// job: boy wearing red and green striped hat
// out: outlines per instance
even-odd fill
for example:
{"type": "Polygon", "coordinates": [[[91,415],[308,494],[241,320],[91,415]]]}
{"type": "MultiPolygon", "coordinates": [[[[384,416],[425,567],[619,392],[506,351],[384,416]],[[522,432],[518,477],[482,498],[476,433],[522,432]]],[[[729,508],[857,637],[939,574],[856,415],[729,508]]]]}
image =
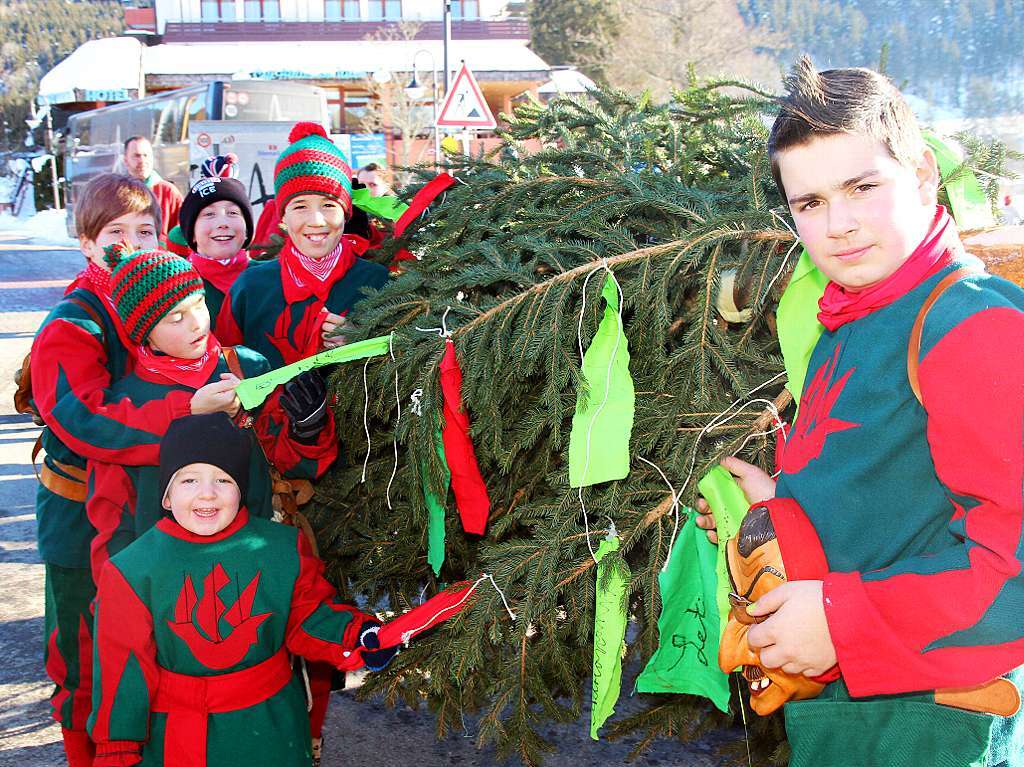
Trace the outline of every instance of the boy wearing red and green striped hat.
{"type": "Polygon", "coordinates": [[[219,336],[227,343],[243,343],[261,352],[275,369],[344,342],[340,337],[332,337],[367,289],[380,289],[388,280],[387,268],[361,258],[367,247],[366,239],[344,233],[345,223],[351,212],[351,168],[342,151],[329,139],[321,125],[305,122],[296,124],[289,136],[290,145],[282,152],[275,166],[275,203],[289,235],[276,259],[251,265],[230,287],[216,322],[219,336]]]}
{"type": "MultiPolygon", "coordinates": [[[[205,305],[202,278],[187,260],[158,249],[128,253],[126,248],[109,248],[107,257],[111,267],[111,297],[137,361],[135,370],[111,386],[111,397],[142,407],[182,391],[205,390],[218,409],[225,410],[254,432],[246,506],[254,516],[272,517],[272,481],[268,462],[289,478],[314,479],[336,458],[336,436],[323,382],[313,370],[291,381],[273,394],[257,413],[243,413],[234,392],[240,377],[259,375],[270,370],[264,357],[245,347],[223,348],[210,330],[209,312],[205,305]]],[[[97,580],[110,557],[155,524],[160,508],[156,467],[89,461],[89,497],[85,507],[97,532],[91,547],[92,569],[97,580]]],[[[158,444],[163,432],[148,437],[158,444]]]]}

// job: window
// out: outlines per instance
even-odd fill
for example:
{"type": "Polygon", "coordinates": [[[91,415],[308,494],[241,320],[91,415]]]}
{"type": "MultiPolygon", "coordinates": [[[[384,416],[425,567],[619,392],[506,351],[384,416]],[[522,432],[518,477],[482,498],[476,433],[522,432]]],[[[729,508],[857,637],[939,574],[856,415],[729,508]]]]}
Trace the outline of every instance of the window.
{"type": "Polygon", "coordinates": [[[235,4],[234,0],[201,0],[201,20],[208,22],[215,22],[219,21],[232,22],[236,20],[235,13],[235,4]]]}
{"type": "Polygon", "coordinates": [[[360,16],[360,5],[359,0],[325,0],[325,21],[359,20],[360,16]]]}
{"type": "Polygon", "coordinates": [[[368,16],[370,21],[393,20],[400,20],[402,16],[401,0],[369,0],[368,5],[368,16]]]}
{"type": "Polygon", "coordinates": [[[273,22],[280,21],[280,0],[245,0],[245,21],[264,21],[273,22]]]}
{"type": "Polygon", "coordinates": [[[479,19],[479,0],[452,0],[451,7],[451,16],[453,20],[474,20],[479,19]]]}

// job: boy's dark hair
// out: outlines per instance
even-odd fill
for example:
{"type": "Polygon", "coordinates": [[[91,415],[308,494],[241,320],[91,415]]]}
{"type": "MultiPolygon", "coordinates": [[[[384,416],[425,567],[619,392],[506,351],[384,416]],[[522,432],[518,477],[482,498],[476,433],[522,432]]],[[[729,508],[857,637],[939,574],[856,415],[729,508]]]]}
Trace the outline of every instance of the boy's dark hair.
{"type": "Polygon", "coordinates": [[[846,68],[817,71],[806,54],[794,66],[784,81],[785,96],[779,99],[781,109],[772,127],[768,142],[768,150],[774,179],[781,193],[785,196],[777,161],[778,153],[795,146],[803,145],[817,137],[845,133],[866,135],[882,142],[896,161],[911,167],[920,157],[926,146],[916,119],[900,92],[886,76],[866,68],[846,68]]]}
{"type": "Polygon", "coordinates": [[[141,135],[134,135],[129,137],[124,141],[123,148],[124,153],[127,154],[130,144],[135,141],[142,140],[151,141],[148,137],[141,135]]]}
{"type": "Polygon", "coordinates": [[[79,199],[75,203],[75,225],[78,236],[94,241],[106,225],[120,216],[132,213],[148,213],[153,217],[155,226],[159,232],[161,225],[161,213],[159,205],[152,193],[144,182],[126,175],[107,173],[96,177],[89,182],[79,199]]]}

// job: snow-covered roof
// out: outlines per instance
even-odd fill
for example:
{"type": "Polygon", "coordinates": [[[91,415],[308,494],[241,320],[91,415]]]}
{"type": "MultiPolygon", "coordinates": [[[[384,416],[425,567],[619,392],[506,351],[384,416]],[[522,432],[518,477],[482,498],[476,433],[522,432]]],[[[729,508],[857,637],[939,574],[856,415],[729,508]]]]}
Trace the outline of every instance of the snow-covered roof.
{"type": "MultiPolygon", "coordinates": [[[[279,42],[167,43],[147,48],[144,53],[144,67],[147,75],[237,75],[273,79],[361,79],[380,70],[412,72],[414,54],[424,49],[431,53],[438,68],[443,67],[442,41],[405,41],[279,42]]],[[[549,66],[528,48],[525,41],[493,39],[489,40],[457,40],[450,43],[449,60],[454,71],[463,58],[474,73],[491,72],[548,72],[549,66]]],[[[429,66],[429,57],[420,55],[417,62],[421,68],[429,66]]]]}
{"type": "Polygon", "coordinates": [[[541,94],[568,94],[583,93],[597,88],[596,84],[588,77],[574,68],[554,68],[551,72],[551,79],[537,90],[541,94]]]}
{"type": "Polygon", "coordinates": [[[130,37],[116,37],[85,42],[70,55],[42,77],[39,87],[39,102],[56,104],[80,101],[124,101],[135,97],[140,86],[144,48],[138,39],[130,37]]]}

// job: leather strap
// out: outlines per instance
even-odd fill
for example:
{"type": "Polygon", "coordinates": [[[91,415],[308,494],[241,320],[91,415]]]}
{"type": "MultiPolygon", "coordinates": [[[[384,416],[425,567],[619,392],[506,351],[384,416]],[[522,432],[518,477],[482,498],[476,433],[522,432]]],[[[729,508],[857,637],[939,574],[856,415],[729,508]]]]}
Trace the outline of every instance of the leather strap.
{"type": "Polygon", "coordinates": [[[912,390],[919,403],[923,404],[919,382],[920,349],[924,323],[927,316],[932,307],[947,289],[967,276],[978,273],[975,269],[968,267],[962,267],[947,275],[933,289],[922,305],[912,327],[907,349],[907,377],[912,390]]]}
{"type": "Polygon", "coordinates": [[[69,474],[72,478],[63,476],[54,471],[44,462],[39,473],[39,480],[42,485],[55,494],[68,500],[75,502],[84,503],[87,497],[86,471],[82,469],[51,460],[60,471],[69,474]]]}
{"type": "Polygon", "coordinates": [[[241,380],[245,378],[239,359],[236,347],[232,346],[228,346],[221,349],[225,361],[231,373],[241,380]]]}
{"type": "Polygon", "coordinates": [[[935,703],[965,710],[1005,717],[1014,716],[1021,708],[1021,697],[1019,691],[1011,681],[1005,678],[997,678],[986,683],[968,688],[954,688],[935,690],[935,703]]]}

